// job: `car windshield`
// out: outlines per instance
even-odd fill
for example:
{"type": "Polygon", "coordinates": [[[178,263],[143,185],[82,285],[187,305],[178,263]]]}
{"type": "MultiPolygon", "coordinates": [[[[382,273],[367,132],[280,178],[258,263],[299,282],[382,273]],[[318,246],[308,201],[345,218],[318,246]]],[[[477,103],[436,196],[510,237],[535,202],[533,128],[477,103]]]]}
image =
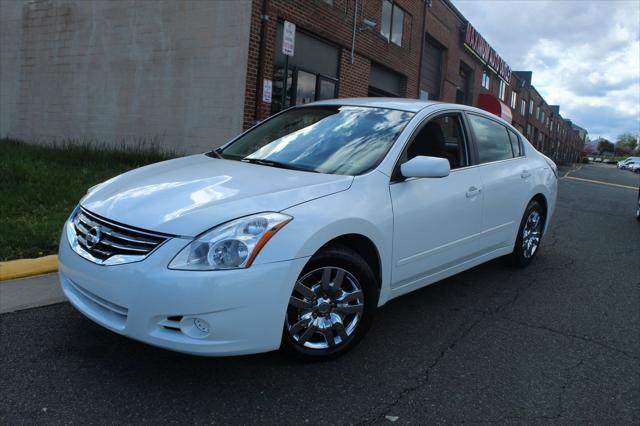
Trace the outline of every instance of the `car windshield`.
{"type": "Polygon", "coordinates": [[[217,154],[223,158],[259,163],[270,166],[332,174],[358,175],[367,172],[378,165],[414,114],[410,112],[389,109],[352,106],[318,106],[293,108],[267,121],[240,137],[224,149],[218,150],[217,154]]]}

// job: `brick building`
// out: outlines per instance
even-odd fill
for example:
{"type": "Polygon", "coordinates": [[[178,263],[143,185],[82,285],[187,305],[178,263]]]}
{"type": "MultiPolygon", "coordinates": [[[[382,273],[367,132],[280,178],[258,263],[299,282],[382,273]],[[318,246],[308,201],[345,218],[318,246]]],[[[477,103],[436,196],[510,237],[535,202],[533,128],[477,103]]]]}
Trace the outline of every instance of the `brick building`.
{"type": "Polygon", "coordinates": [[[558,162],[576,161],[587,133],[560,115],[560,106],[548,105],[532,83],[531,71],[513,71],[449,0],[237,0],[233,1],[175,0],[18,0],[0,3],[0,136],[10,136],[38,143],[60,140],[86,141],[129,145],[151,140],[178,152],[200,152],[221,144],[245,128],[286,107],[333,97],[388,96],[429,99],[473,105],[487,109],[513,123],[535,146],[558,162]],[[283,40],[294,41],[293,55],[283,54],[283,40]]]}
{"type": "Polygon", "coordinates": [[[358,96],[396,96],[428,99],[472,105],[488,109],[512,123],[540,150],[558,162],[577,161],[587,134],[581,135],[559,113],[559,106],[550,106],[532,85],[532,71],[511,71],[510,67],[455,7],[449,0],[252,0],[252,17],[246,90],[244,123],[245,128],[286,107],[324,98],[358,96]],[[285,58],[281,51],[283,24],[286,20],[296,25],[296,50],[287,67],[287,91],[283,94],[285,58]],[[272,89],[271,102],[263,102],[265,79],[270,82],[272,89]]]}
{"type": "Polygon", "coordinates": [[[424,6],[420,0],[398,0],[393,2],[342,0],[253,0],[245,106],[245,127],[286,107],[321,99],[340,97],[381,96],[417,97],[421,49],[421,29],[423,24],[424,6]],[[282,53],[281,46],[284,20],[296,25],[295,54],[288,58],[282,53]],[[273,88],[271,102],[263,102],[264,79],[271,80],[273,88]],[[287,74],[287,91],[283,93],[285,67],[287,74]],[[376,24],[367,27],[365,19],[376,24]]]}

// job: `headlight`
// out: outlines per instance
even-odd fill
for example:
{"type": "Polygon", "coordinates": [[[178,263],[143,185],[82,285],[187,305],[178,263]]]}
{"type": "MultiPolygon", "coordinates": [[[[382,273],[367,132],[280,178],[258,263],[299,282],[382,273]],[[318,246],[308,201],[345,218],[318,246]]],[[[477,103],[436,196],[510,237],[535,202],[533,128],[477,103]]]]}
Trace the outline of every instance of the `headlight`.
{"type": "Polygon", "coordinates": [[[237,219],[218,226],[198,237],[183,249],[169,264],[169,269],[194,270],[214,270],[244,268],[249,267],[262,248],[275,233],[292,220],[292,217],[278,213],[262,213],[237,219]]]}

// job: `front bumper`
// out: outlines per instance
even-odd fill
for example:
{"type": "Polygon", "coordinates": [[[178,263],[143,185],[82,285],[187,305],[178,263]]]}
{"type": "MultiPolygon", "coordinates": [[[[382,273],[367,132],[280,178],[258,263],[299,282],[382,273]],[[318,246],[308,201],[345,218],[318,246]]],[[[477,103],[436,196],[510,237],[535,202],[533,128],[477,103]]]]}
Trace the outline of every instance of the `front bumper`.
{"type": "Polygon", "coordinates": [[[171,270],[166,267],[176,253],[187,244],[189,240],[177,238],[169,240],[157,249],[144,261],[120,265],[106,266],[95,264],[81,257],[72,250],[67,240],[65,228],[60,244],[59,257],[59,276],[62,289],[73,306],[86,316],[104,327],[125,336],[156,346],[184,353],[213,356],[234,355],[263,352],[277,349],[280,345],[286,309],[295,282],[308,258],[254,265],[247,269],[219,271],[187,271],[171,270]],[[208,332],[193,326],[196,319],[207,326],[208,332]]]}

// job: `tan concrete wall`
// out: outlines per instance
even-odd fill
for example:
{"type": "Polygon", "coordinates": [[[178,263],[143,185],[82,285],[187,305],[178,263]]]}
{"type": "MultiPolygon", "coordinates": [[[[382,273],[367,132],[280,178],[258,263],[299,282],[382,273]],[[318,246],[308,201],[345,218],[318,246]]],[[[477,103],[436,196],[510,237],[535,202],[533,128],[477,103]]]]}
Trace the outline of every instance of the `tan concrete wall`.
{"type": "Polygon", "coordinates": [[[242,130],[251,9],[251,0],[0,0],[0,136],[9,136],[39,143],[67,140],[113,144],[135,144],[156,142],[163,147],[186,153],[199,152],[219,145],[242,130]]]}

